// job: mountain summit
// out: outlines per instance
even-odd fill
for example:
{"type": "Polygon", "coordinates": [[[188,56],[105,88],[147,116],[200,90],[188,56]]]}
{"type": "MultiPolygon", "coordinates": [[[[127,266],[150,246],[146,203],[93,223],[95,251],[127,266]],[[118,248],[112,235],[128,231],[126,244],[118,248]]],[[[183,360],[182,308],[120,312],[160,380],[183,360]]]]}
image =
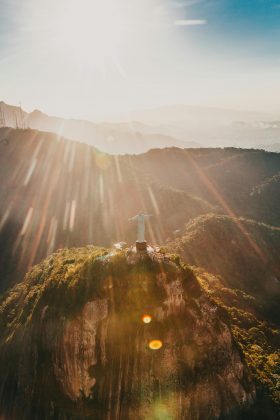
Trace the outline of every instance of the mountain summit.
{"type": "Polygon", "coordinates": [[[243,413],[250,413],[256,401],[256,386],[238,343],[232,333],[230,324],[223,309],[208,296],[191,270],[176,257],[158,252],[136,253],[129,249],[122,251],[115,251],[99,248],[87,247],[60,251],[32,269],[23,282],[10,291],[2,301],[0,308],[1,321],[0,352],[2,385],[1,390],[1,415],[7,418],[54,418],[77,419],[85,418],[144,419],[177,419],[236,418],[243,413]]]}

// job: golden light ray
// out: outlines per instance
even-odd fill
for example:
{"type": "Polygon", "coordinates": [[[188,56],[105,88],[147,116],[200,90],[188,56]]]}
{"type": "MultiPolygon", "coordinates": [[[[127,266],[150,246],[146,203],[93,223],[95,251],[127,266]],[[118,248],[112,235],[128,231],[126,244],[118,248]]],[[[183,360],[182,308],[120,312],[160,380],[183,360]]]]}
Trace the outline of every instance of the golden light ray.
{"type": "Polygon", "coordinates": [[[231,217],[238,228],[247,240],[251,247],[262,260],[264,263],[267,259],[266,257],[260,248],[255,242],[250,234],[245,228],[234,212],[227,203],[223,197],[219,192],[215,186],[205,174],[203,170],[197,163],[188,151],[186,151],[187,156],[189,160],[194,167],[199,176],[202,180],[205,185],[212,194],[217,200],[228,215],[231,217]]]}

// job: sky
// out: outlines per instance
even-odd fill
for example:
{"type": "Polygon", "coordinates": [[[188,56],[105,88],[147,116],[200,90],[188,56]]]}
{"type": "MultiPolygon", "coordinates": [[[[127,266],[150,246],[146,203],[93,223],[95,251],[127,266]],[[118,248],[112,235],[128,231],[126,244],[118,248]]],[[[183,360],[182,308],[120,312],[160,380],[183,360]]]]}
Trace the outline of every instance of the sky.
{"type": "Polygon", "coordinates": [[[16,105],[20,102],[25,110],[39,109],[51,115],[99,120],[134,110],[174,104],[184,104],[264,111],[280,114],[280,0],[78,0],[0,0],[0,100],[16,105]]]}

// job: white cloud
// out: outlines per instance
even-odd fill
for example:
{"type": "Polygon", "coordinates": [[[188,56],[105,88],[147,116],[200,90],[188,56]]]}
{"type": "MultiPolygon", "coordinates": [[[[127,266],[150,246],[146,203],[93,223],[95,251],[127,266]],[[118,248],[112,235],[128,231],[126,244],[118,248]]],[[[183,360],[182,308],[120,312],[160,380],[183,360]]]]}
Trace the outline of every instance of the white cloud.
{"type": "Polygon", "coordinates": [[[172,7],[177,9],[189,7],[203,2],[205,0],[188,0],[186,1],[180,2],[176,2],[172,3],[172,7]]]}
{"type": "Polygon", "coordinates": [[[177,26],[190,26],[205,25],[207,22],[207,20],[203,19],[190,19],[188,20],[175,20],[174,23],[177,26]]]}

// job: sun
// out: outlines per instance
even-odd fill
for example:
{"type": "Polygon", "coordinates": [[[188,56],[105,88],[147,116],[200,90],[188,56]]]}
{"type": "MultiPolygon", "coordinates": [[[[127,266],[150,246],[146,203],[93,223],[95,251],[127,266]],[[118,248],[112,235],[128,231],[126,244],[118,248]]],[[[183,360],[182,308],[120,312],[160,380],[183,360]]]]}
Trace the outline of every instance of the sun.
{"type": "Polygon", "coordinates": [[[61,43],[63,47],[68,48],[77,54],[103,59],[114,55],[120,46],[123,38],[123,30],[125,25],[124,18],[116,4],[111,0],[94,1],[88,0],[83,2],[71,1],[68,0],[65,12],[59,21],[56,30],[56,35],[57,41],[61,43]]]}
{"type": "Polygon", "coordinates": [[[37,41],[55,53],[59,59],[69,61],[79,66],[94,67],[101,68],[107,65],[118,64],[118,57],[125,45],[128,38],[129,18],[126,13],[125,3],[113,0],[58,0],[55,2],[51,0],[48,8],[43,11],[37,8],[37,13],[33,18],[33,24],[37,26],[37,33],[38,37],[37,41]]]}

